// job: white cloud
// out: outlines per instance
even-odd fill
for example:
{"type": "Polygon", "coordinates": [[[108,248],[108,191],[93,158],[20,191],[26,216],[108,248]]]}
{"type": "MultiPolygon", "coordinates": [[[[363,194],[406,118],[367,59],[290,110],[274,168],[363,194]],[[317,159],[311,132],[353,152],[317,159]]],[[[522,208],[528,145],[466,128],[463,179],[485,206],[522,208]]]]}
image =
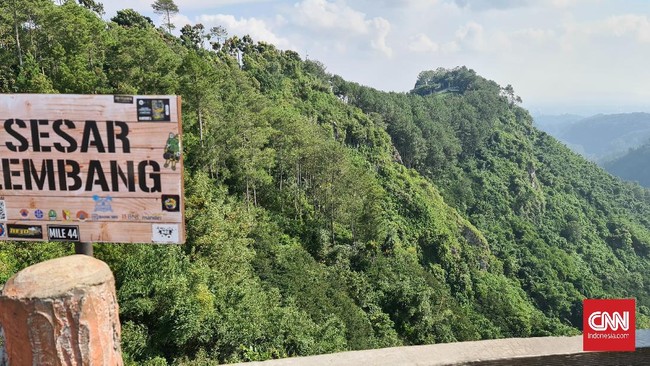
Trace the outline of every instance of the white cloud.
{"type": "MultiPolygon", "coordinates": [[[[175,25],[177,30],[180,30],[184,25],[188,24],[193,25],[194,23],[186,16],[182,14],[177,14],[173,16],[172,16],[170,20],[175,25]]],[[[158,23],[161,24],[164,22],[161,18],[158,23]]]]}
{"type": "Polygon", "coordinates": [[[650,23],[645,15],[627,14],[628,15],[613,16],[607,19],[605,23],[607,29],[615,35],[620,37],[629,34],[635,35],[638,41],[642,43],[646,43],[650,42],[650,23]]]}
{"type": "Polygon", "coordinates": [[[414,52],[434,52],[439,51],[440,47],[437,43],[433,41],[426,35],[422,33],[420,33],[410,38],[407,48],[414,52]]]}
{"type": "Polygon", "coordinates": [[[197,9],[199,10],[209,8],[213,9],[224,6],[231,5],[240,5],[248,3],[257,3],[268,2],[271,0],[212,0],[208,1],[202,0],[176,0],[174,1],[181,11],[184,11],[192,9],[197,9]]]}
{"type": "Polygon", "coordinates": [[[540,42],[551,41],[556,38],[556,32],[552,30],[548,29],[532,28],[526,28],[513,32],[513,37],[522,39],[525,41],[531,41],[540,42]]]}
{"type": "MultiPolygon", "coordinates": [[[[574,51],[578,49],[598,45],[598,49],[605,50],[619,47],[623,44],[633,45],[650,43],[650,21],[646,15],[632,14],[627,14],[623,15],[616,15],[605,18],[587,22],[581,22],[573,20],[564,24],[563,31],[560,37],[563,51],[574,51]]],[[[633,53],[645,52],[645,47],[639,47],[633,53]]]]}
{"type": "Polygon", "coordinates": [[[295,4],[295,23],[301,26],[318,30],[350,31],[355,33],[366,34],[369,30],[369,25],[365,14],[351,8],[341,1],[335,2],[330,2],[326,0],[306,0],[295,4]]]}
{"type": "Polygon", "coordinates": [[[457,41],[451,41],[447,42],[442,45],[441,49],[445,54],[449,54],[456,53],[461,51],[461,48],[457,41]]]}
{"type": "Polygon", "coordinates": [[[582,4],[588,4],[593,6],[602,1],[599,0],[451,0],[457,7],[474,11],[485,11],[496,10],[505,11],[518,8],[535,7],[541,8],[548,7],[563,9],[575,7],[582,4]]]}
{"type": "Polygon", "coordinates": [[[436,52],[440,51],[444,54],[450,54],[462,52],[495,52],[509,50],[512,45],[509,34],[502,31],[497,31],[487,32],[483,26],[476,22],[470,21],[457,29],[450,40],[441,44],[434,41],[422,32],[410,37],[406,47],[410,51],[418,53],[432,52],[436,52]]]}
{"type": "Polygon", "coordinates": [[[292,13],[293,23],[298,26],[321,34],[325,32],[328,37],[333,38],[335,34],[339,41],[343,38],[349,39],[363,37],[370,47],[388,56],[392,56],[392,48],[388,45],[387,38],[391,30],[391,24],[387,19],[380,17],[368,18],[365,13],[356,10],[347,5],[345,1],[311,0],[305,0],[295,4],[292,13]]]}
{"type": "Polygon", "coordinates": [[[471,10],[479,11],[494,10],[504,10],[521,7],[527,6],[531,4],[531,0],[453,0],[456,5],[461,8],[468,8],[471,10]]]}
{"type": "Polygon", "coordinates": [[[375,28],[375,34],[374,39],[371,40],[371,47],[383,53],[388,56],[392,56],[392,50],[387,44],[386,39],[390,31],[391,27],[390,23],[386,19],[382,18],[374,18],[371,22],[373,27],[375,28]]]}
{"type": "Polygon", "coordinates": [[[394,8],[417,7],[425,7],[437,4],[440,0],[355,0],[355,3],[361,3],[370,4],[372,7],[381,6],[389,8],[394,8]]]}
{"type": "Polygon", "coordinates": [[[470,40],[483,39],[483,26],[475,22],[470,22],[457,30],[456,35],[459,39],[464,40],[468,39],[470,40]]]}
{"type": "Polygon", "coordinates": [[[598,4],[602,2],[599,0],[547,0],[550,4],[553,7],[562,9],[565,8],[569,8],[579,6],[577,5],[587,4],[590,6],[598,6],[598,4]]]}
{"type": "Polygon", "coordinates": [[[256,41],[262,41],[273,44],[280,48],[294,48],[290,41],[275,34],[270,28],[266,21],[254,17],[248,18],[236,18],[232,15],[217,14],[215,15],[204,15],[197,16],[197,20],[209,29],[210,27],[219,25],[225,27],[230,35],[250,35],[256,41]]]}
{"type": "Polygon", "coordinates": [[[485,40],[484,33],[484,29],[482,25],[475,22],[469,22],[461,27],[456,31],[456,41],[462,46],[475,50],[483,50],[487,47],[485,40]]]}

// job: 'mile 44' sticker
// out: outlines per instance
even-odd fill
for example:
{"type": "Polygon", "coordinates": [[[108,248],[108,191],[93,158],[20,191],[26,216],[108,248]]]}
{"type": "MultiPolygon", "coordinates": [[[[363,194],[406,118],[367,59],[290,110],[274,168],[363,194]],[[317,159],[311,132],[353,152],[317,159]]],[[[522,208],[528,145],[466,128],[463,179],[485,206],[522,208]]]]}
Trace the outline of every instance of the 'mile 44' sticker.
{"type": "Polygon", "coordinates": [[[74,225],[48,225],[48,239],[52,241],[80,241],[79,226],[74,225]]]}
{"type": "Polygon", "coordinates": [[[583,302],[583,351],[635,351],[635,299],[585,299],[583,302]]]}

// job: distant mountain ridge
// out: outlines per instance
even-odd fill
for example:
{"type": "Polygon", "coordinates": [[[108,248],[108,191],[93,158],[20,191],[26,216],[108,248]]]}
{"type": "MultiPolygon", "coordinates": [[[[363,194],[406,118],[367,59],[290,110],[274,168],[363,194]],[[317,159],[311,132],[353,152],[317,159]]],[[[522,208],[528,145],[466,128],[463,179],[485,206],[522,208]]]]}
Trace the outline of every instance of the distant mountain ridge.
{"type": "Polygon", "coordinates": [[[624,155],[629,149],[639,147],[650,138],[650,113],[636,112],[638,113],[608,114],[600,114],[585,118],[574,115],[548,116],[535,116],[535,124],[541,129],[557,138],[573,150],[591,160],[601,164],[608,160],[624,155]]]}
{"type": "Polygon", "coordinates": [[[607,171],[626,180],[637,182],[643,186],[650,187],[650,139],[641,146],[630,150],[624,155],[602,164],[607,171]]]}

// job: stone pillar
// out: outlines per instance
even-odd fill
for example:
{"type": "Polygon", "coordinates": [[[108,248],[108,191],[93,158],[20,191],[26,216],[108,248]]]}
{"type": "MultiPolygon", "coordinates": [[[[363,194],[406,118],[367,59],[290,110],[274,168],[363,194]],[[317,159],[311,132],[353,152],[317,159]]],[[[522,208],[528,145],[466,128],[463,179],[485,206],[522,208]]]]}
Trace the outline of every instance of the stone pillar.
{"type": "Polygon", "coordinates": [[[10,366],[53,365],[92,365],[121,366],[120,327],[114,277],[108,266],[104,262],[85,255],[73,255],[39,263],[22,270],[7,281],[0,297],[0,323],[4,331],[6,352],[10,366]]]}

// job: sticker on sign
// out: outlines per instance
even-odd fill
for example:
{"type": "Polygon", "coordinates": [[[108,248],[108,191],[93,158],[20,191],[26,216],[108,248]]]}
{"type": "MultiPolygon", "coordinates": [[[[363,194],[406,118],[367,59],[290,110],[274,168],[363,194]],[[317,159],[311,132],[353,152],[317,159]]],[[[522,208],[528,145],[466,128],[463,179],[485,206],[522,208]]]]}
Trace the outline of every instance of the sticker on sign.
{"type": "Polygon", "coordinates": [[[152,242],[157,243],[179,243],[179,225],[175,224],[152,224],[152,242]]]}
{"type": "Polygon", "coordinates": [[[51,241],[80,241],[79,230],[79,226],[74,225],[48,225],[48,239],[51,241]]]}

